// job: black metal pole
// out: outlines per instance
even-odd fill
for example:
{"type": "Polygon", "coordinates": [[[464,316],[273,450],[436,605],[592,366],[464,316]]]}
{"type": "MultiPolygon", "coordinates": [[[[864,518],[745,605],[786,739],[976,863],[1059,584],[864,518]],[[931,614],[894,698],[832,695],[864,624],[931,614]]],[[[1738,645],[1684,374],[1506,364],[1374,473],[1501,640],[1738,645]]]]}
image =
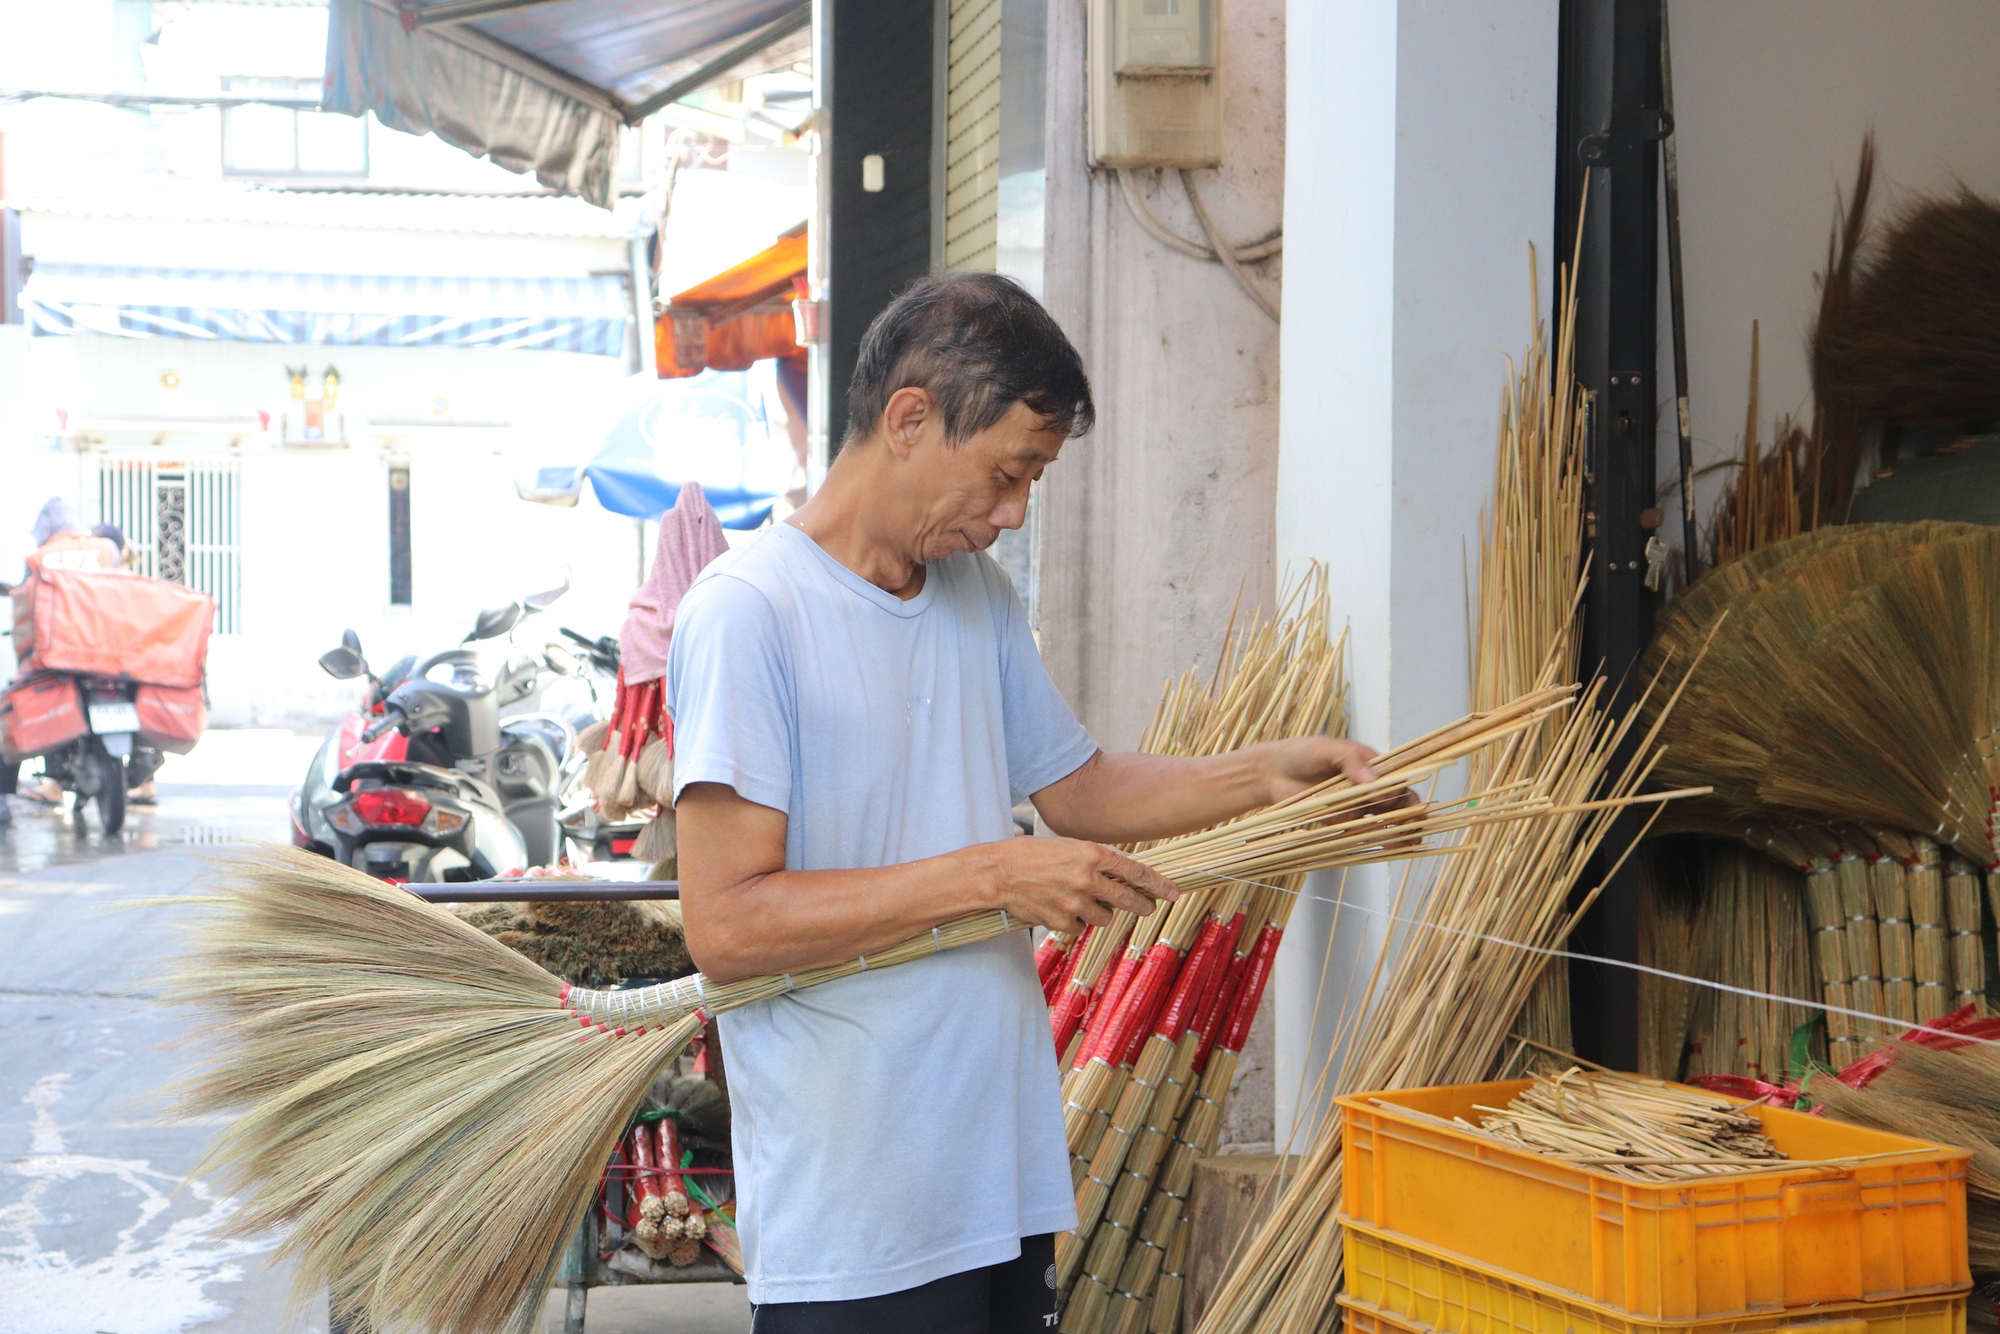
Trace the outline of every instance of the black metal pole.
{"type": "MultiPolygon", "coordinates": [[[[1635,665],[1650,635],[1654,595],[1645,586],[1647,537],[1660,516],[1654,506],[1657,414],[1658,144],[1670,124],[1661,106],[1661,0],[1564,0],[1560,14],[1557,222],[1560,242],[1572,242],[1581,226],[1577,371],[1593,405],[1586,477],[1586,590],[1583,669],[1602,674],[1612,686],[1612,707],[1629,708],[1636,695],[1635,665]],[[1587,180],[1590,213],[1577,216],[1587,180]]],[[[1637,1062],[1637,975],[1628,970],[1577,961],[1571,969],[1572,1030],[1578,1055],[1628,1070],[1637,1062]]],[[[1584,953],[1625,961],[1637,961],[1637,867],[1629,860],[1578,926],[1575,945],[1584,953]]],[[[1637,832],[1636,818],[1619,820],[1582,889],[1597,884],[1637,832]]]]}
{"type": "Polygon", "coordinates": [[[1690,586],[1699,576],[1698,523],[1694,487],[1685,302],[1677,154],[1677,133],[1673,120],[1674,108],[1668,0],[1661,0],[1660,27],[1660,106],[1665,118],[1666,135],[1661,144],[1675,384],[1675,399],[1685,581],[1690,586]]]}

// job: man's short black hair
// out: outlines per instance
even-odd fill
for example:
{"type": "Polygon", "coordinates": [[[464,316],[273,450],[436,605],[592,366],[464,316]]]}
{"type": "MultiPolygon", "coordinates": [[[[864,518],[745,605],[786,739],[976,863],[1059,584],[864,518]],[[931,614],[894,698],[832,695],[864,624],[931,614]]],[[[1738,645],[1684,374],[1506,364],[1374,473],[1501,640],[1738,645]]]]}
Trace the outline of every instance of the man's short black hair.
{"type": "Polygon", "coordinates": [[[1088,433],[1094,423],[1094,405],[1081,358],[1050,314],[1016,281],[994,274],[952,273],[921,280],[900,294],[876,317],[863,336],[848,393],[849,419],[844,444],[858,443],[874,431],[892,395],[904,386],[926,389],[941,410],[946,441],[955,445],[998,422],[1018,401],[1045,419],[1045,428],[1068,438],[1088,433]]]}

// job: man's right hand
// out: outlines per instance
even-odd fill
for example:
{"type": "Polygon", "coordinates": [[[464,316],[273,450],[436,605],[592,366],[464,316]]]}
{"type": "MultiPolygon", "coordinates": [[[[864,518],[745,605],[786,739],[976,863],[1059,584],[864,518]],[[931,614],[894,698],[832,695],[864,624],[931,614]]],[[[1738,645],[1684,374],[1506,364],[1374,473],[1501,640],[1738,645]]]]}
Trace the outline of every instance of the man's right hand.
{"type": "Polygon", "coordinates": [[[954,855],[983,888],[991,906],[1025,921],[1072,935],[1089,925],[1108,925],[1114,911],[1123,910],[1143,917],[1178,896],[1178,886],[1151,868],[1104,844],[1060,837],[1021,837],[969,847],[954,855]]]}

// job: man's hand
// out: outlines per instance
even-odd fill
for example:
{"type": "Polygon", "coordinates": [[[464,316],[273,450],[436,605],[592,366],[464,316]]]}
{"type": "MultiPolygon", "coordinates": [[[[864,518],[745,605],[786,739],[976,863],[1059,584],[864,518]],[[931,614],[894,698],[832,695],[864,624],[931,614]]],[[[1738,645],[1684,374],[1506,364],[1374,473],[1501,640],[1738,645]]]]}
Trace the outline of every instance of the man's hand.
{"type": "Polygon", "coordinates": [[[1267,804],[1273,804],[1296,795],[1338,774],[1358,785],[1376,781],[1378,777],[1371,764],[1378,752],[1363,744],[1339,738],[1313,736],[1268,743],[1263,748],[1269,771],[1267,804]]]}
{"type": "Polygon", "coordinates": [[[1076,934],[1086,925],[1106,926],[1117,909],[1148,916],[1159,902],[1171,902],[1178,894],[1177,886],[1147,866],[1103,844],[1068,838],[1014,838],[970,847],[954,854],[985,887],[993,907],[1003,909],[1010,915],[1056,931],[1076,934]]]}

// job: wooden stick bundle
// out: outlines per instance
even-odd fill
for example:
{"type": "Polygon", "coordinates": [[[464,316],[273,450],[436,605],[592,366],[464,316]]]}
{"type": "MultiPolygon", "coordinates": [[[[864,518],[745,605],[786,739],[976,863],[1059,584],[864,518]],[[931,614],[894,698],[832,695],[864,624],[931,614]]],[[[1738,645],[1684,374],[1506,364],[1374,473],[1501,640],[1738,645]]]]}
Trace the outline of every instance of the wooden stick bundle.
{"type": "Polygon", "coordinates": [[[1587,1073],[1573,1067],[1559,1076],[1543,1076],[1502,1108],[1484,1108],[1476,1126],[1459,1118],[1458,1125],[1525,1149],[1641,1181],[1665,1181],[1751,1170],[1787,1157],[1765,1136],[1759,1119],[1732,1103],[1663,1083],[1612,1072],[1587,1073]]]}
{"type": "Polygon", "coordinates": [[[1946,924],[1947,920],[1941,849],[1929,838],[1912,838],[1905,879],[1911,905],[1918,1020],[1925,1023],[1942,1018],[1951,1011],[1952,977],[1946,924]]]}
{"type": "MultiPolygon", "coordinates": [[[[1398,893],[1394,912],[1414,917],[1399,954],[1384,950],[1358,990],[1366,997],[1344,1020],[1332,1046],[1347,1055],[1324,1081],[1339,1089],[1384,1089],[1474,1081],[1487,1076],[1499,1058],[1510,1026],[1547,963],[1543,950],[1558,947],[1595,890],[1573,906],[1570,894],[1611,828],[1608,819],[1551,816],[1482,834],[1477,848],[1440,864],[1420,897],[1398,893]]],[[[1564,680],[1575,670],[1577,643],[1574,615],[1583,521],[1580,497],[1570,482],[1581,473],[1583,433],[1564,426],[1580,418],[1582,399],[1570,368],[1575,304],[1566,288],[1554,373],[1533,388],[1551,405],[1535,431],[1503,436],[1493,525],[1481,549],[1481,567],[1521,570],[1524,577],[1483,585],[1477,615],[1475,684],[1509,664],[1536,663],[1536,681],[1564,680]]],[[[1240,1249],[1201,1322],[1200,1334],[1314,1334],[1337,1324],[1342,1248],[1338,1212],[1343,1180],[1339,1127],[1330,1117],[1319,1125],[1295,1175],[1286,1180],[1268,1219],[1240,1249]]],[[[1601,681],[1572,716],[1487,759],[1494,780],[1525,782],[1560,808],[1574,808],[1585,793],[1620,797],[1637,791],[1653,769],[1658,726],[1640,727],[1636,712],[1615,719],[1603,711],[1601,681]]]]}

